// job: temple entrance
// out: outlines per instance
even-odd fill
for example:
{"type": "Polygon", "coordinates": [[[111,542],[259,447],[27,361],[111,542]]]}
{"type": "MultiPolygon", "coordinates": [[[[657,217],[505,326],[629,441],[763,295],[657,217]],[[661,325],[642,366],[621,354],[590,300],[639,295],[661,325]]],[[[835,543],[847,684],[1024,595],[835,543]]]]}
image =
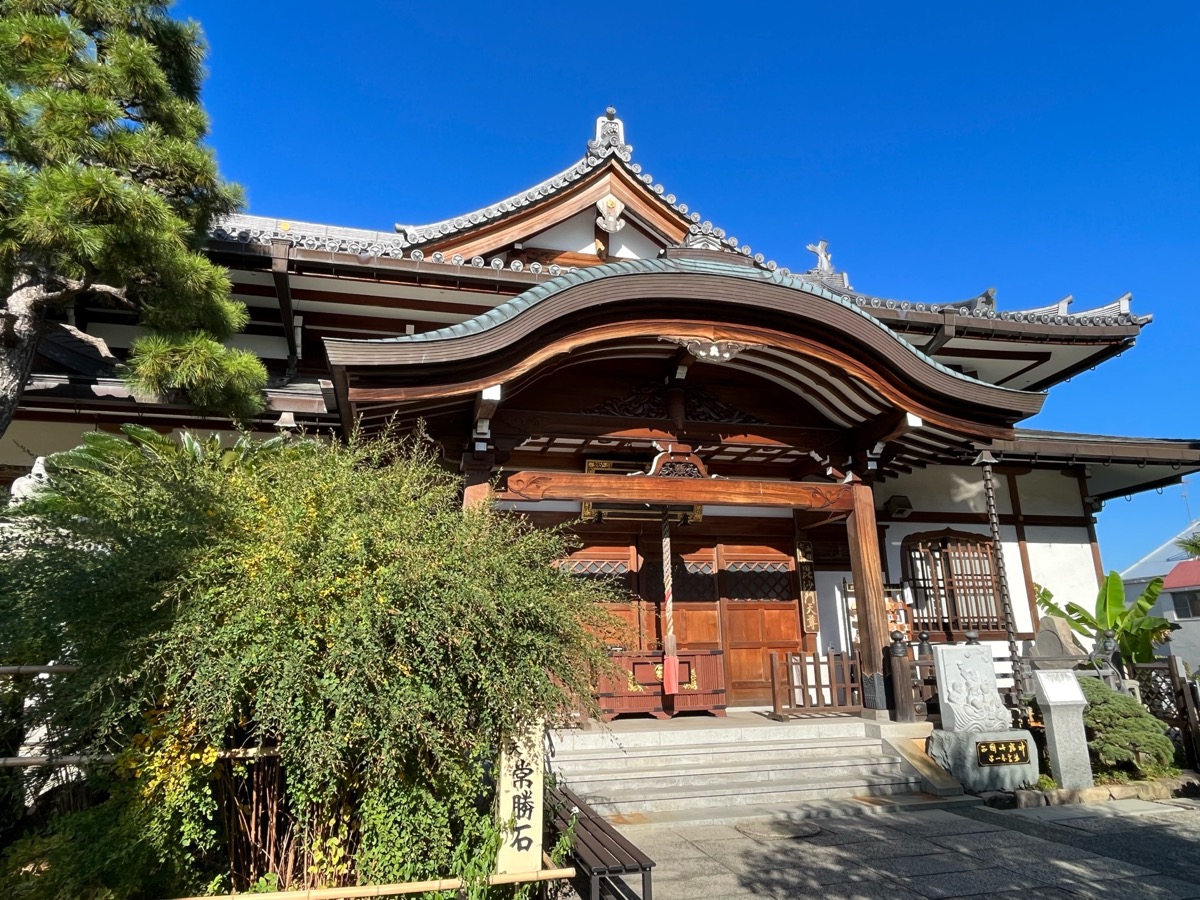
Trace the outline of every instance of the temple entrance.
{"type": "MultiPolygon", "coordinates": [[[[675,540],[672,565],[675,629],[679,650],[722,650],[727,701],[730,706],[768,705],[771,700],[771,651],[815,650],[817,634],[806,634],[802,624],[794,545],[786,538],[701,539],[692,536],[675,540]]],[[[662,607],[663,597],[662,564],[657,533],[628,534],[626,544],[596,542],[572,555],[570,568],[577,573],[616,579],[631,595],[627,604],[615,604],[611,611],[627,624],[622,635],[613,639],[623,650],[661,650],[663,637],[662,607]]]]}

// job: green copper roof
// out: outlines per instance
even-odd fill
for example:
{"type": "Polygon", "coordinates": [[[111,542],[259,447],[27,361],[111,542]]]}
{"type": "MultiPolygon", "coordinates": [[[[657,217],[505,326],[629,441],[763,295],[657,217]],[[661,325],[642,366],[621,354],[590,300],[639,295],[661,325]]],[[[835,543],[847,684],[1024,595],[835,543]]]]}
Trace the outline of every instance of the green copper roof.
{"type": "Polygon", "coordinates": [[[852,301],[821,284],[778,270],[770,271],[737,263],[695,258],[634,259],[575,269],[533,287],[487,312],[461,323],[418,334],[362,340],[353,343],[418,343],[450,340],[488,331],[561,292],[586,283],[626,275],[643,274],[647,275],[685,273],[734,278],[748,281],[773,284],[819,297],[837,305],[868,321],[901,345],[928,366],[968,383],[980,384],[1017,394],[1030,393],[987,383],[948,368],[914,346],[852,301]]]}

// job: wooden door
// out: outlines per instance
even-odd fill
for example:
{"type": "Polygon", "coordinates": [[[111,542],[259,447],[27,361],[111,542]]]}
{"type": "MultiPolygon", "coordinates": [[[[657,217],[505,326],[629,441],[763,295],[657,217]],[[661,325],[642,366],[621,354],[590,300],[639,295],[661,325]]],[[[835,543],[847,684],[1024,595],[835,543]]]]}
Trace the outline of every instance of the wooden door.
{"type": "Polygon", "coordinates": [[[784,553],[755,553],[759,558],[747,558],[735,548],[724,548],[724,565],[720,573],[721,611],[725,636],[725,652],[728,701],[730,705],[769,705],[771,701],[771,652],[776,650],[793,652],[801,648],[802,634],[794,562],[784,553]]]}
{"type": "MultiPolygon", "coordinates": [[[[693,547],[683,546],[678,548],[672,568],[674,625],[677,645],[680,650],[721,649],[721,628],[715,552],[712,547],[693,547]]],[[[642,560],[638,591],[645,600],[648,608],[654,611],[653,627],[660,649],[663,634],[662,607],[663,594],[661,557],[647,556],[642,560]]]]}

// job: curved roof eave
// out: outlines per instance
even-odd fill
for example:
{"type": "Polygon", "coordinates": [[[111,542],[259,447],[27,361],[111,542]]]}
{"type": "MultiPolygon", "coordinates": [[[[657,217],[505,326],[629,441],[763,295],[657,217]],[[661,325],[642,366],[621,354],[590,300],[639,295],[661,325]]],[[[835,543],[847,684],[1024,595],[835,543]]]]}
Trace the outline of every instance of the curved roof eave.
{"type": "Polygon", "coordinates": [[[536,286],[489,311],[464,322],[425,333],[387,338],[363,339],[326,338],[325,343],[330,362],[333,366],[427,364],[433,362],[428,353],[434,347],[484,334],[513,321],[566,291],[599,281],[630,276],[679,275],[713,276],[770,285],[790,291],[817,297],[864,321],[901,354],[922,367],[954,380],[975,392],[982,391],[995,398],[1008,398],[1005,405],[1024,410],[1022,417],[1037,411],[1044,395],[990,384],[947,367],[918,349],[855,303],[825,286],[800,277],[736,263],[686,257],[682,258],[628,260],[573,270],[536,286]]]}

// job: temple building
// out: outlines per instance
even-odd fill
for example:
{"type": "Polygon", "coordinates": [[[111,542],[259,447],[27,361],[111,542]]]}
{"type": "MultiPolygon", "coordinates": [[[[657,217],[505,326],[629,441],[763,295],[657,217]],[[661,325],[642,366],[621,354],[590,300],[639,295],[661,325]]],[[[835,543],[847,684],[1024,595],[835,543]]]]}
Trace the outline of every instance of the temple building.
{"type": "MultiPolygon", "coordinates": [[[[1070,300],[1023,310],[999,310],[991,292],[948,305],[900,301],[856,290],[821,240],[808,245],[813,258],[792,270],[767,259],[689,207],[635,162],[622,122],[611,109],[598,118],[581,160],[516,195],[436,223],[376,232],[240,214],[218,223],[207,244],[211,258],[230,269],[235,296],[251,310],[251,326],[233,343],[257,351],[272,373],[262,425],[345,432],[420,422],[466,479],[466,502],[488,497],[545,525],[572,521],[583,545],[563,564],[581,574],[618,580],[631,598],[617,610],[628,626],[612,642],[633,661],[671,645],[693,662],[678,675],[702,709],[770,704],[773,650],[837,656],[859,648],[863,706],[884,707],[881,660],[893,632],[954,642],[976,633],[1003,656],[1035,628],[1034,584],[1047,585],[1059,600],[1090,603],[1102,571],[1093,518],[1105,500],[1177,482],[1200,467],[1200,441],[1154,440],[1021,429],[1055,385],[1132,347],[1149,317],[1132,313],[1128,294],[1099,309],[1072,310],[1070,300]]],[[[139,329],[123,312],[84,304],[46,337],[15,423],[0,443],[0,465],[11,480],[42,454],[74,446],[81,431],[134,420],[165,428],[224,426],[180,405],[131,396],[117,375],[118,362],[139,329]]],[[[627,695],[637,694],[642,676],[631,664],[627,695]]]]}

